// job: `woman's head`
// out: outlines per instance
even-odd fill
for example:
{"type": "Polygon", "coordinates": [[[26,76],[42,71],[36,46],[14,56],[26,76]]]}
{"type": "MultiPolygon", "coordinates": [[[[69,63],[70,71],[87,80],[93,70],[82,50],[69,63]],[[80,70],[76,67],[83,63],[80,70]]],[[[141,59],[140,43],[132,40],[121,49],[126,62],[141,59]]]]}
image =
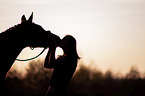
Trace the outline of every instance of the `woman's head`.
{"type": "Polygon", "coordinates": [[[66,35],[62,40],[60,46],[63,50],[65,54],[66,53],[72,55],[76,55],[77,57],[78,58],[79,58],[77,52],[76,44],[76,40],[73,36],[69,35],[66,35]]]}
{"type": "Polygon", "coordinates": [[[66,49],[67,48],[71,49],[73,48],[71,47],[76,48],[76,41],[74,37],[70,35],[66,35],[62,40],[60,46],[62,49],[66,49]]]}

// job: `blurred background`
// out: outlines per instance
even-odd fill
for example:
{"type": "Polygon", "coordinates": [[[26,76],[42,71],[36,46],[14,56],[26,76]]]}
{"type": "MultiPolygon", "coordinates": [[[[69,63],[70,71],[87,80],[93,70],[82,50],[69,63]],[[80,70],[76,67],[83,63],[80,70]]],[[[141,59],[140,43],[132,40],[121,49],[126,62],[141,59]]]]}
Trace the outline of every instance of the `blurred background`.
{"type": "MultiPolygon", "coordinates": [[[[81,59],[78,64],[77,71],[71,84],[71,93],[75,96],[118,96],[116,92],[123,93],[119,96],[130,96],[127,94],[139,94],[138,90],[142,91],[145,87],[143,81],[144,81],[145,73],[144,68],[145,70],[145,37],[145,1],[143,0],[0,0],[0,13],[1,11],[0,20],[0,32],[4,31],[9,28],[21,22],[21,17],[24,13],[28,19],[32,12],[34,12],[34,17],[33,22],[42,26],[45,30],[49,30],[53,33],[60,36],[62,38],[68,34],[72,35],[76,38],[77,42],[77,47],[79,55],[81,59]],[[85,91],[77,90],[73,90],[82,87],[82,88],[91,89],[85,91]],[[111,90],[110,87],[111,84],[115,86],[111,90]],[[115,89],[118,91],[109,91],[115,89]],[[110,92],[110,95],[105,95],[110,92]],[[135,83],[139,81],[141,83],[135,83]]],[[[41,57],[32,62],[20,62],[16,61],[13,65],[9,72],[7,76],[8,88],[12,88],[13,90],[12,94],[17,93],[18,95],[13,96],[21,96],[18,94],[24,94],[24,96],[28,96],[28,90],[32,89],[32,94],[29,96],[37,96],[37,94],[33,92],[37,92],[38,88],[44,86],[44,92],[49,83],[49,79],[51,76],[51,70],[47,70],[42,68],[43,62],[46,55],[46,51],[41,57]],[[33,65],[38,65],[41,69],[37,68],[33,65]],[[33,69],[36,69],[36,72],[32,72],[33,69]],[[15,85],[15,81],[18,81],[15,85]],[[40,74],[44,77],[43,79],[40,74]]],[[[42,49],[38,48],[33,51],[26,47],[21,53],[18,58],[23,59],[32,57],[38,54],[42,49]]],[[[63,53],[61,49],[57,48],[56,55],[62,55],[63,53]]]]}

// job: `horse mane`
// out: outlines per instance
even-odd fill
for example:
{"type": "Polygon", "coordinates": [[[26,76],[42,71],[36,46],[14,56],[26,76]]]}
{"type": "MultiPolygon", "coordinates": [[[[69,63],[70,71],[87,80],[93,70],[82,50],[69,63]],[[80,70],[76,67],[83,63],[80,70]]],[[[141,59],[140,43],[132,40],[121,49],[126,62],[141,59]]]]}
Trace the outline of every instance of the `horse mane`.
{"type": "Polygon", "coordinates": [[[19,26],[20,24],[16,25],[15,25],[6,30],[5,32],[13,30],[19,26]]]}
{"type": "Polygon", "coordinates": [[[17,28],[21,25],[20,24],[16,24],[18,25],[15,25],[0,33],[0,42],[6,39],[7,38],[11,39],[9,38],[13,36],[13,35],[17,35],[15,34],[14,34],[16,30],[17,29],[19,29],[17,28]]]}

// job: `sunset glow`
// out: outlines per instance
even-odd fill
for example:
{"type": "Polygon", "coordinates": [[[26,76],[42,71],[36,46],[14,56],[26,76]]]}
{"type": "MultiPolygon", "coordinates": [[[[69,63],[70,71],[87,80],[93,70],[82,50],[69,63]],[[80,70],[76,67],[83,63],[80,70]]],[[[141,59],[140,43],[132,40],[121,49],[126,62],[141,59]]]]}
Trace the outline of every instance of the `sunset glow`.
{"type": "MultiPolygon", "coordinates": [[[[144,72],[145,66],[145,0],[0,0],[0,13],[1,11],[0,20],[0,32],[4,31],[10,27],[20,23],[21,17],[24,13],[28,18],[33,11],[34,13],[34,18],[33,22],[42,26],[45,30],[49,30],[53,33],[63,38],[65,35],[70,34],[76,38],[78,51],[82,61],[86,62],[88,65],[93,63],[95,67],[103,71],[107,71],[109,69],[116,73],[119,72],[124,73],[128,72],[132,65],[136,65],[141,72],[144,72]]],[[[27,48],[27,49],[23,50],[18,58],[26,58],[32,57],[38,54],[42,49],[37,49],[33,51],[27,48]]],[[[16,62],[19,69],[23,69],[25,64],[17,64],[20,62],[16,62]]],[[[62,54],[62,49],[57,49],[57,55],[62,54]]],[[[41,58],[43,60],[46,54],[46,51],[41,58]]]]}

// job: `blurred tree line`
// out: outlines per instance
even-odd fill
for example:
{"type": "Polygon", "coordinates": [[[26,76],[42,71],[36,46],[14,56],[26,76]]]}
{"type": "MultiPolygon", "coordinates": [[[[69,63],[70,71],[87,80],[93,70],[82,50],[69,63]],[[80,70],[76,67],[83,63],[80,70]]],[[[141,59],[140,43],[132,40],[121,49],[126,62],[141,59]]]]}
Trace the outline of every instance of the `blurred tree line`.
{"type": "MultiPolygon", "coordinates": [[[[111,71],[107,71],[104,75],[101,71],[96,70],[92,70],[86,67],[84,64],[80,63],[80,66],[76,71],[70,83],[69,90],[70,96],[145,96],[145,91],[144,93],[145,87],[145,79],[143,76],[141,79],[140,73],[137,68],[138,67],[133,66],[130,70],[128,74],[127,73],[125,77],[114,77],[111,71]]],[[[39,61],[33,61],[29,63],[29,68],[26,69],[27,71],[26,75],[23,78],[21,75],[17,70],[13,69],[8,72],[6,80],[6,86],[7,90],[11,95],[12,96],[45,96],[45,93],[47,90],[51,76],[53,69],[49,70],[44,68],[43,66],[43,62],[39,61]]]]}

